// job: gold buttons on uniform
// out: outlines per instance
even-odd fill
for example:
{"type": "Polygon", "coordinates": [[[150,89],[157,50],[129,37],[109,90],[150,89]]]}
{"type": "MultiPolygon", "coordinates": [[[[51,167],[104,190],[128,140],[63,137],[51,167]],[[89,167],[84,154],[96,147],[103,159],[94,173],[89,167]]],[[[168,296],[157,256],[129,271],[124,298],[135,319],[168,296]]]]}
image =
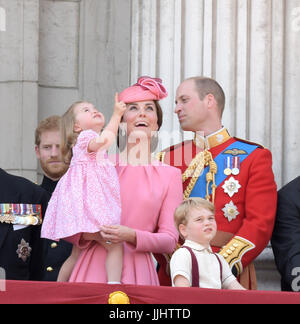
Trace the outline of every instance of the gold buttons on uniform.
{"type": "Polygon", "coordinates": [[[52,249],[57,248],[58,244],[54,242],[54,243],[51,244],[51,247],[52,249]]]}
{"type": "Polygon", "coordinates": [[[54,269],[51,267],[47,267],[47,272],[52,272],[54,269]]]}

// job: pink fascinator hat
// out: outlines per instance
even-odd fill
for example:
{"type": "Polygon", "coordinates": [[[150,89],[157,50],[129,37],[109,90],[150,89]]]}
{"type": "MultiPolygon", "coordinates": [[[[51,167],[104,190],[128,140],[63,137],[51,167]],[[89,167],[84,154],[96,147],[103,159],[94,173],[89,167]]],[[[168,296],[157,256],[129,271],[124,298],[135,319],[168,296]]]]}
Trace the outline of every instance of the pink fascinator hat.
{"type": "Polygon", "coordinates": [[[147,76],[143,76],[138,79],[137,83],[127,88],[119,94],[119,100],[125,103],[129,103],[142,101],[153,100],[157,101],[166,98],[168,94],[165,88],[162,83],[162,80],[158,78],[152,78],[147,76]]]}

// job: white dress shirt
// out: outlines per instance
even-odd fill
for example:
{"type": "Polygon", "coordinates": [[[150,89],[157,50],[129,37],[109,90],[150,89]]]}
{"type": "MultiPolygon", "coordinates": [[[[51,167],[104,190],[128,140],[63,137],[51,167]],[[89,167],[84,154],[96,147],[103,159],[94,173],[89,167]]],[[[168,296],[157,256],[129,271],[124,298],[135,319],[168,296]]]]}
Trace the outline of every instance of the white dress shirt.
{"type": "MultiPolygon", "coordinates": [[[[183,246],[187,246],[191,248],[195,255],[198,262],[199,274],[199,284],[200,288],[223,289],[228,289],[229,285],[237,278],[233,275],[229,266],[225,259],[221,255],[217,255],[222,264],[222,281],[221,283],[220,270],[220,265],[216,257],[213,253],[210,246],[208,249],[197,243],[189,240],[186,240],[183,246]]],[[[192,286],[192,261],[190,252],[184,248],[179,248],[173,255],[171,259],[170,265],[171,271],[172,285],[174,286],[174,280],[177,275],[180,275],[184,277],[190,282],[190,286],[192,286]]]]}

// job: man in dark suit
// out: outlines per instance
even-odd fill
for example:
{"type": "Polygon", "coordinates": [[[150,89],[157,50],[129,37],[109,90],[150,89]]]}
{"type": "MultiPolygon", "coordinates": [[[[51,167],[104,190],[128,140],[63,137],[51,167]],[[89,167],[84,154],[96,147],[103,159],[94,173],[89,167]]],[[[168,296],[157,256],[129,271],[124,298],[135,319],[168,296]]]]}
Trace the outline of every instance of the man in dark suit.
{"type": "MultiPolygon", "coordinates": [[[[44,173],[44,175],[41,187],[48,191],[51,196],[54,191],[59,180],[68,169],[68,165],[64,163],[60,148],[60,116],[51,116],[40,122],[35,132],[35,147],[36,155],[39,160],[44,173]]],[[[51,240],[45,239],[45,261],[44,272],[42,280],[45,281],[56,281],[61,267],[64,262],[69,256],[72,250],[72,244],[60,239],[60,243],[51,240]]]]}
{"type": "Polygon", "coordinates": [[[275,226],[271,242],[277,267],[281,275],[281,287],[283,291],[300,291],[300,213],[300,177],[298,177],[282,188],[278,193],[277,213],[275,226]]]}
{"type": "Polygon", "coordinates": [[[0,279],[15,280],[41,280],[43,267],[43,242],[40,238],[41,222],[47,206],[50,196],[45,190],[26,179],[21,177],[10,175],[0,168],[0,266],[1,272],[5,277],[0,279]]]}

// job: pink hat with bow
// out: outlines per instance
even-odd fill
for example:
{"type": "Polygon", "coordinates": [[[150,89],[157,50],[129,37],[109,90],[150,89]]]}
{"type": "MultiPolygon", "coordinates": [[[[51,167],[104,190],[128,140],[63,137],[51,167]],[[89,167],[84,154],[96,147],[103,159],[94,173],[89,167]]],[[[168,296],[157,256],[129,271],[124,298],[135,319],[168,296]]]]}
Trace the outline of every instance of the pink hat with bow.
{"type": "Polygon", "coordinates": [[[125,103],[129,103],[142,101],[153,100],[160,100],[166,98],[168,94],[165,88],[162,84],[162,80],[158,78],[152,78],[147,76],[143,76],[138,79],[137,83],[127,88],[119,94],[119,100],[125,103]]]}

